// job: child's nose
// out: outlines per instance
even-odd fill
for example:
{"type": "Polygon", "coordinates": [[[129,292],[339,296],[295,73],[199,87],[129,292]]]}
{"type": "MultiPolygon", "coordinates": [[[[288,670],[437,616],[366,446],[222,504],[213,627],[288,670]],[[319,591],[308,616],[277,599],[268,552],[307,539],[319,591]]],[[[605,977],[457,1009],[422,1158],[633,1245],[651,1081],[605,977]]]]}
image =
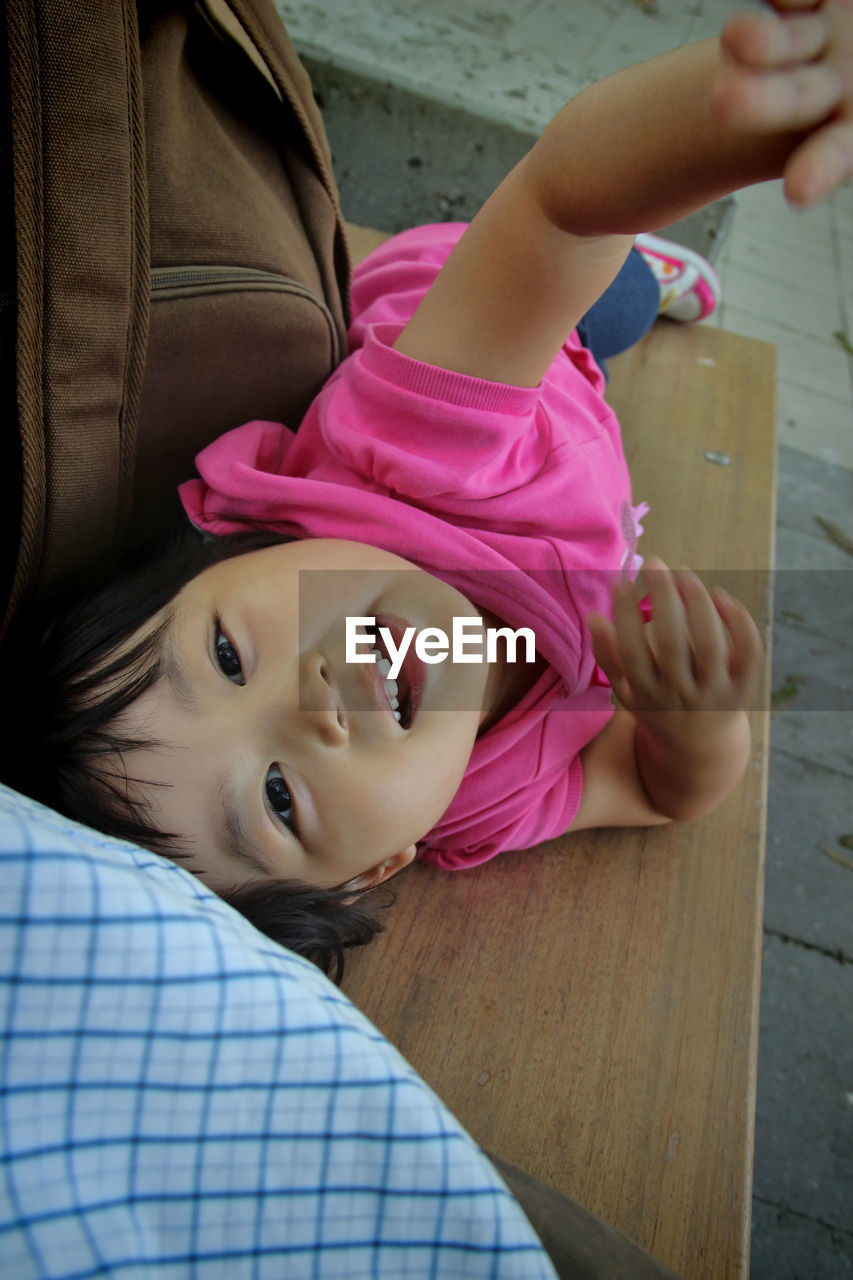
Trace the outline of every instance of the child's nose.
{"type": "Polygon", "coordinates": [[[300,665],[298,697],[299,718],[312,728],[327,746],[344,745],[348,739],[349,732],[346,714],[330,671],[321,654],[312,653],[305,656],[300,665]]]}

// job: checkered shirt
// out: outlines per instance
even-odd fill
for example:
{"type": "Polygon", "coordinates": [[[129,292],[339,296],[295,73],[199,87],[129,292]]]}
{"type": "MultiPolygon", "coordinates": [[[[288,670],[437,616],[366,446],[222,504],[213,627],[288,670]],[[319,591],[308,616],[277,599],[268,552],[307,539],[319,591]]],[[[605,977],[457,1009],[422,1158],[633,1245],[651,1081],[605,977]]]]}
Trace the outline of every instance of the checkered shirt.
{"type": "Polygon", "coordinates": [[[98,835],[0,787],[0,1274],[7,1280],[119,1276],[126,1280],[172,1277],[227,1280],[494,1277],[553,1277],[554,1271],[526,1219],[476,1145],[398,1053],[316,968],[268,940],[183,869],[138,848],[98,835]]]}

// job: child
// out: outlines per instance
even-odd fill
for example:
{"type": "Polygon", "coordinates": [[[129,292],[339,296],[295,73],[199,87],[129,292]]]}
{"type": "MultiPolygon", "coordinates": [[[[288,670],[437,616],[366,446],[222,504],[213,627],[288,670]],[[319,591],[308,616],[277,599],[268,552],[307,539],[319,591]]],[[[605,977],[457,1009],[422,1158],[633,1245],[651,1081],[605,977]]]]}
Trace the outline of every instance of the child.
{"type": "Polygon", "coordinates": [[[356,277],[352,356],[330,379],[295,436],[275,423],[249,423],[208,446],[181,497],[194,525],[216,535],[264,525],[276,533],[189,541],[177,555],[123,579],[52,630],[46,696],[57,704],[30,789],[87,822],[177,856],[269,933],[326,965],[374,930],[358,896],[420,856],[456,868],[568,831],[597,826],[648,825],[707,814],[738,783],[749,753],[746,707],[762,654],[757,629],[742,605],[652,561],[653,641],[645,627],[632,584],[641,509],[633,506],[616,422],[602,397],[603,377],[573,331],[618,274],[640,230],[665,224],[736,188],[784,174],[789,200],[810,204],[853,173],[853,7],[848,0],[778,0],[785,17],[733,19],[722,36],[609,77],[568,104],[464,232],[452,226],[409,231],[379,249],[356,277]],[[408,628],[452,631],[457,618],[470,630],[530,627],[537,637],[534,660],[437,663],[410,647],[396,682],[386,678],[408,628]],[[362,620],[364,663],[349,659],[345,619],[362,620]]]}

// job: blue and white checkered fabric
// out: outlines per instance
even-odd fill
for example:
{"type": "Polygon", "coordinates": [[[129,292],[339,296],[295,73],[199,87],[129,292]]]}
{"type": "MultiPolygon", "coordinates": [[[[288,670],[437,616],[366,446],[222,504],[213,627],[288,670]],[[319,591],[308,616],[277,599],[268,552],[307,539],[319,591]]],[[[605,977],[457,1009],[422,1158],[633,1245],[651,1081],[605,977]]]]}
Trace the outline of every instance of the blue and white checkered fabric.
{"type": "Polygon", "coordinates": [[[6,1280],[88,1276],[244,1278],[475,1277],[553,1277],[554,1271],[522,1213],[471,1139],[396,1051],[315,967],[271,943],[185,871],[149,853],[95,834],[0,787],[0,1027],[0,1275],[6,1280]]]}

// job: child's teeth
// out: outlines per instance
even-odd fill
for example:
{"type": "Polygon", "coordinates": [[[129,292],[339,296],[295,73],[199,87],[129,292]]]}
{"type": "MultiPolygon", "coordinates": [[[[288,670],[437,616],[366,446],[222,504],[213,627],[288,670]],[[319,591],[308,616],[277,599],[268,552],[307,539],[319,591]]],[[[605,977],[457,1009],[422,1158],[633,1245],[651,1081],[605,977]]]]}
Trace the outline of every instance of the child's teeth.
{"type": "Polygon", "coordinates": [[[384,652],[379,648],[378,644],[374,644],[370,652],[374,656],[378,670],[383,679],[385,691],[396,720],[401,721],[401,714],[399,710],[399,701],[398,696],[399,686],[397,681],[388,676],[393,665],[384,652]]]}

